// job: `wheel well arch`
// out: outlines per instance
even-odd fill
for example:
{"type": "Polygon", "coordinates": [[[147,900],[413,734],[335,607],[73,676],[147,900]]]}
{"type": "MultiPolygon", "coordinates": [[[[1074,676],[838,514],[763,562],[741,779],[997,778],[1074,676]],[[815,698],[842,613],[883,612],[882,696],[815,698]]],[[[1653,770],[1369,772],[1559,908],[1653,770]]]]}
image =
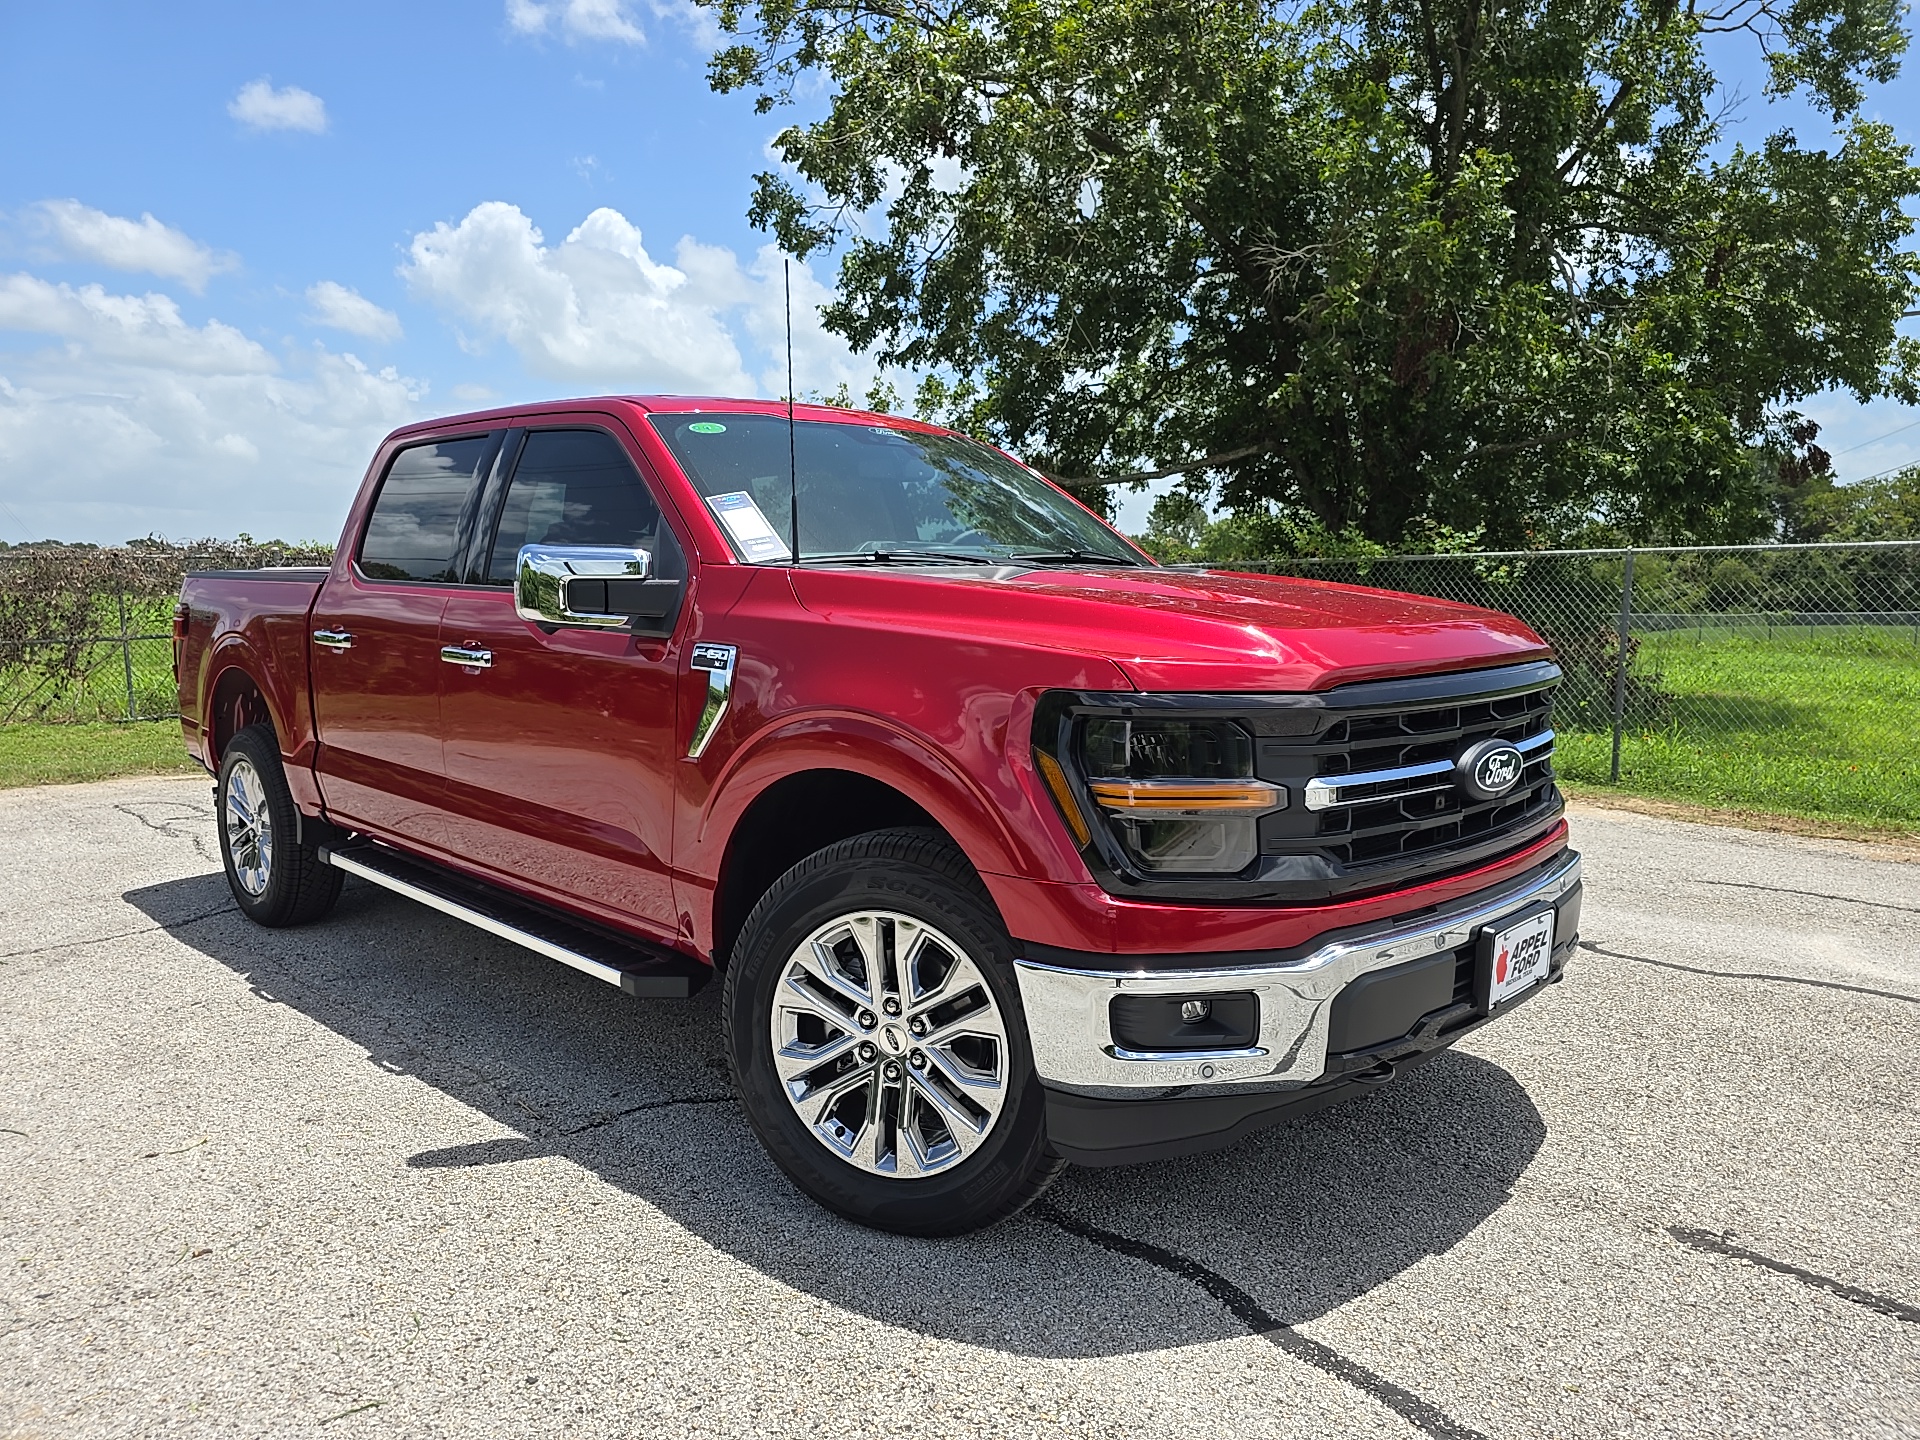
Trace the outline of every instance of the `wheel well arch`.
{"type": "Polygon", "coordinates": [[[217,770],[226,747],[234,735],[249,725],[264,723],[274,726],[277,737],[281,732],[262,688],[244,668],[234,664],[221,672],[212,689],[208,715],[209,765],[217,770]]]}
{"type": "Polygon", "coordinates": [[[927,828],[953,838],[925,808],[888,783],[848,769],[817,768],[788,775],[765,788],[740,815],[729,834],[714,895],[713,957],[716,967],[723,969],[747,916],[763,893],[787,870],[813,852],[857,834],[893,828],[927,828]]]}

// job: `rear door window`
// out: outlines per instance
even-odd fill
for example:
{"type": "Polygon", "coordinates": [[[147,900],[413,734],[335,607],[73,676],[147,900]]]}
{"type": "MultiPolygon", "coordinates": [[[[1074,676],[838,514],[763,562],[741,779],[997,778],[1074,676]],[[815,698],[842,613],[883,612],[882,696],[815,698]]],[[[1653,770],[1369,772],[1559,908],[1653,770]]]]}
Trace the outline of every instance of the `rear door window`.
{"type": "Polygon", "coordinates": [[[665,579],[683,578],[679,548],[663,521],[658,503],[619,442],[606,432],[589,428],[533,431],[527,435],[503,503],[485,577],[486,584],[512,585],[519,551],[524,545],[606,546],[645,549],[653,556],[655,576],[665,579]]]}
{"type": "Polygon", "coordinates": [[[451,583],[460,580],[458,558],[463,549],[463,534],[469,530],[479,482],[499,438],[495,433],[409,446],[396,454],[376,498],[360,549],[359,568],[368,579],[451,583]]]}

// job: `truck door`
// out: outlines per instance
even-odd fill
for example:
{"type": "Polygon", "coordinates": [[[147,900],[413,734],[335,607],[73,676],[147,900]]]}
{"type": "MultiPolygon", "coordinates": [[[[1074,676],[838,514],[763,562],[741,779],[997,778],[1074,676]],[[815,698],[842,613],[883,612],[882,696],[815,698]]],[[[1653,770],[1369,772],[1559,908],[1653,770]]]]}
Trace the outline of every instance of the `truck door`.
{"type": "Polygon", "coordinates": [[[526,430],[503,492],[482,507],[491,520],[491,535],[477,542],[469,574],[479,583],[451,594],[440,624],[440,643],[456,656],[484,657],[484,664],[438,664],[448,801],[461,855],[506,879],[666,939],[676,931],[668,868],[674,764],[676,657],[670,616],[661,634],[546,627],[519,618],[511,589],[518,551],[525,544],[626,546],[650,551],[658,578],[686,580],[684,552],[623,441],[609,427],[557,425],[526,430]]]}
{"type": "Polygon", "coordinates": [[[444,843],[440,818],[444,789],[439,710],[439,629],[442,610],[458,582],[479,499],[480,486],[504,431],[434,440],[398,449],[387,464],[356,547],[334,567],[313,606],[310,648],[313,703],[318,737],[317,776],[330,815],[357,827],[435,845],[444,843]]]}

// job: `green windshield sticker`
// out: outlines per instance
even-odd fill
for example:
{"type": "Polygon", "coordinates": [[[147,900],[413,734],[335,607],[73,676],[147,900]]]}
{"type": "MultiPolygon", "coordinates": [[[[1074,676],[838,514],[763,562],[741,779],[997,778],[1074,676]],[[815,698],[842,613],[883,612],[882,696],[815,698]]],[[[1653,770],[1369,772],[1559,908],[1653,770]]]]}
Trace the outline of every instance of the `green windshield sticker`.
{"type": "Polygon", "coordinates": [[[720,423],[712,422],[694,422],[687,427],[690,432],[701,434],[719,434],[726,432],[726,426],[720,423]]]}

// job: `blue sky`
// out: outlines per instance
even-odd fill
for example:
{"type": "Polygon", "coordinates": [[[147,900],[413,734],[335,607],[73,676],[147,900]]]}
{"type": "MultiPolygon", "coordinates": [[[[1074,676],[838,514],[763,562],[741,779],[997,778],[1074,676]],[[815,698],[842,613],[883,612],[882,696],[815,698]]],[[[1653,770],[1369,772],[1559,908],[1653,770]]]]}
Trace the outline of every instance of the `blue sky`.
{"type": "MultiPolygon", "coordinates": [[[[712,95],[703,76],[712,36],[684,0],[477,0],[472,3],[121,4],[0,2],[0,537],[115,541],[147,533],[332,538],[377,437],[406,420],[508,400],[618,390],[781,391],[779,259],[743,218],[750,187],[783,116],[755,116],[745,99],[712,95]]],[[[1920,413],[1823,396],[1808,402],[1845,479],[1920,460],[1920,425],[1879,440],[1920,413]]],[[[819,329],[812,308],[825,293],[812,272],[795,271],[796,351],[800,389],[865,388],[873,367],[819,329]]],[[[1799,108],[1766,105],[1750,55],[1728,46],[1728,70],[1749,98],[1740,130],[1753,138],[1787,120],[1812,144],[1826,128],[1799,108]]],[[[1887,86],[1869,107],[1920,142],[1920,85],[1887,86]]],[[[1122,519],[1141,524],[1146,501],[1134,498],[1122,519]]]]}

